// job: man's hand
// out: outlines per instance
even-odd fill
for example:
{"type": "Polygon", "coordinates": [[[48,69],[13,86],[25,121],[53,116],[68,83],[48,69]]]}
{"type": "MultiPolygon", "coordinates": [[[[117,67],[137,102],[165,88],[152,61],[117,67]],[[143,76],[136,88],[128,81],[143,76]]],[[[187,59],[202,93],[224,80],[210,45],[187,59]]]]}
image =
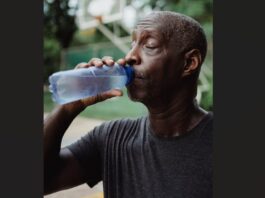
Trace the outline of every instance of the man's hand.
{"type": "MultiPolygon", "coordinates": [[[[97,58],[93,58],[89,61],[86,63],[84,62],[79,64],[75,67],[76,69],[79,68],[87,68],[92,66],[101,67],[105,64],[105,65],[112,66],[113,66],[115,62],[114,61],[112,57],[108,56],[105,56],[101,59],[97,58]]],[[[120,65],[125,66],[126,62],[125,59],[120,59],[116,62],[120,65]]]]}
{"type": "MultiPolygon", "coordinates": [[[[99,94],[95,96],[90,97],[76,101],[66,104],[63,105],[66,112],[76,112],[77,114],[86,108],[86,107],[97,103],[113,97],[121,96],[123,95],[122,91],[117,89],[113,89],[99,94]]],[[[97,58],[93,58],[89,61],[86,64],[85,62],[77,64],[75,68],[75,69],[86,68],[93,67],[93,66],[97,67],[101,67],[104,65],[112,66],[116,63],[115,62],[112,57],[108,56],[105,56],[101,59],[97,58]]],[[[125,66],[126,62],[124,59],[120,59],[116,62],[120,65],[125,66]]]]}

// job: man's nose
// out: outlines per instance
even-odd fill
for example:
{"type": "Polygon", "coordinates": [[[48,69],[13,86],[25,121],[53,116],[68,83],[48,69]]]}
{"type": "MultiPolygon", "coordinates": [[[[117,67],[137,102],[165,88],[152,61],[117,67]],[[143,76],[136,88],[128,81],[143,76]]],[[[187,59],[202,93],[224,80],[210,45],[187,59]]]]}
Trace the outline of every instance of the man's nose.
{"type": "Polygon", "coordinates": [[[125,57],[126,62],[130,65],[131,65],[131,66],[140,64],[141,61],[138,50],[136,49],[138,48],[132,48],[129,52],[125,57]]]}

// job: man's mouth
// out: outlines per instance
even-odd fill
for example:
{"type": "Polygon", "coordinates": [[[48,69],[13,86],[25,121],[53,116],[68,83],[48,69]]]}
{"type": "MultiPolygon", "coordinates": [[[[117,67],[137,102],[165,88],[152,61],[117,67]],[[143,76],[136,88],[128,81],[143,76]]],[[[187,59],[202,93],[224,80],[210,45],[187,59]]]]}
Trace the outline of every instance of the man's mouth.
{"type": "Polygon", "coordinates": [[[135,73],[135,78],[140,79],[145,79],[145,77],[142,73],[136,72],[135,73]]]}

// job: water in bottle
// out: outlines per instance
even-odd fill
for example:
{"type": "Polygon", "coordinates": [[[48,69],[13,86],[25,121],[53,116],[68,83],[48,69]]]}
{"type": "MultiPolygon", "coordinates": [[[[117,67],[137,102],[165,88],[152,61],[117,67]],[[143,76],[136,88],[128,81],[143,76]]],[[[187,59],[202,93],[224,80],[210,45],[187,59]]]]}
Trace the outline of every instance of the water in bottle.
{"type": "Polygon", "coordinates": [[[50,76],[49,79],[50,84],[49,88],[52,93],[52,100],[59,104],[64,104],[91,96],[94,96],[100,93],[113,89],[121,89],[132,81],[134,75],[133,68],[129,66],[124,67],[117,64],[113,66],[104,65],[101,67],[95,67],[83,68],[72,70],[63,71],[57,72],[50,76]]]}

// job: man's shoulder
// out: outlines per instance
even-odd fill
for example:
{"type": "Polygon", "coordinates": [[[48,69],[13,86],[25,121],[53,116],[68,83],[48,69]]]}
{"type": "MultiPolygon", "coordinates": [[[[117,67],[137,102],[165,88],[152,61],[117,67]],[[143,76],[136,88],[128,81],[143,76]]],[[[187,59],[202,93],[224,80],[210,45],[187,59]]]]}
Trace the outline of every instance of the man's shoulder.
{"type": "MultiPolygon", "coordinates": [[[[125,118],[107,121],[106,121],[99,125],[82,137],[80,141],[76,142],[79,144],[87,144],[89,142],[90,144],[101,145],[105,145],[106,142],[113,143],[117,143],[117,141],[121,141],[125,138],[129,136],[133,132],[137,132],[139,128],[138,127],[142,126],[145,121],[145,117],[140,117],[136,118],[125,118]]],[[[77,146],[80,147],[79,145],[77,146]]]]}
{"type": "Polygon", "coordinates": [[[201,122],[197,128],[197,131],[199,131],[200,137],[204,139],[208,139],[210,144],[212,142],[213,128],[213,119],[214,117],[213,112],[208,112],[207,114],[201,122]]]}
{"type": "Polygon", "coordinates": [[[214,116],[214,115],[213,111],[208,111],[208,113],[209,117],[213,118],[214,116]]]}
{"type": "Polygon", "coordinates": [[[121,140],[121,142],[126,139],[134,137],[135,138],[139,136],[136,134],[143,132],[144,127],[145,125],[146,117],[142,116],[144,117],[132,118],[125,118],[107,121],[103,123],[99,126],[94,129],[93,132],[97,140],[103,144],[107,142],[110,144],[114,143],[118,145],[121,140]]]}
{"type": "Polygon", "coordinates": [[[213,125],[214,117],[214,113],[211,111],[209,111],[208,114],[208,125],[212,126],[213,125]]]}

